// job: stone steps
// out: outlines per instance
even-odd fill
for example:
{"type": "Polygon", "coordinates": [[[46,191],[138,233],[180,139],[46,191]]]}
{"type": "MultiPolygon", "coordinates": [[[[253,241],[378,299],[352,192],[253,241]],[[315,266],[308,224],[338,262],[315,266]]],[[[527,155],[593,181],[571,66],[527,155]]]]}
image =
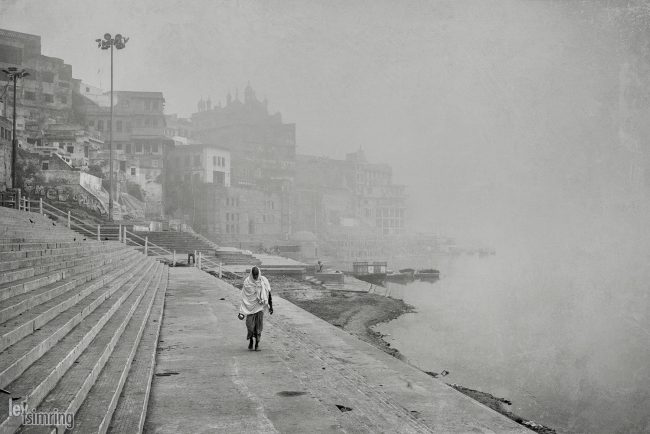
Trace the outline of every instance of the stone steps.
{"type": "MultiPolygon", "coordinates": [[[[87,398],[89,405],[97,405],[101,401],[108,401],[109,406],[103,409],[108,410],[115,396],[108,397],[111,393],[105,390],[101,390],[96,394],[89,397],[89,393],[101,376],[103,385],[106,381],[104,368],[109,358],[119,359],[120,353],[115,353],[119,346],[120,350],[134,343],[136,347],[140,337],[137,331],[141,325],[135,324],[136,332],[125,336],[125,331],[136,311],[148,316],[152,298],[158,288],[159,272],[159,265],[149,262],[148,267],[131,281],[124,292],[120,296],[121,302],[115,304],[116,308],[104,325],[56,385],[38,406],[38,411],[51,412],[55,410],[76,414],[79,409],[87,398]],[[141,303],[146,294],[148,301],[141,303]]],[[[120,389],[120,378],[113,378],[107,370],[108,380],[115,389],[120,389]]],[[[43,432],[43,427],[30,427],[21,429],[21,432],[43,432]]],[[[129,360],[120,360],[121,368],[128,370],[129,360]]],[[[80,430],[78,423],[74,423],[78,432],[91,432],[90,429],[80,430]]],[[[136,318],[136,324],[138,319],[142,325],[144,318],[136,318]]],[[[133,332],[133,328],[128,331],[133,332]]]]}
{"type": "MultiPolygon", "coordinates": [[[[147,260],[148,264],[142,263],[136,266],[125,278],[107,285],[93,301],[90,305],[92,312],[88,315],[38,360],[23,372],[21,376],[4,388],[11,392],[13,398],[20,397],[20,402],[25,402],[30,409],[37,408],[43,400],[57,384],[67,371],[75,362],[114,314],[121,306],[124,301],[144,276],[140,271],[146,267],[150,267],[151,263],[147,260]]],[[[8,416],[8,410],[0,408],[0,432],[15,432],[22,422],[20,417],[8,416]]]]}
{"type": "MultiPolygon", "coordinates": [[[[0,387],[4,387],[14,380],[29,366],[39,358],[87,316],[92,312],[91,298],[84,301],[61,313],[44,325],[5,350],[2,354],[3,358],[0,362],[0,387]]],[[[88,282],[80,291],[93,291],[103,287],[112,281],[119,281],[120,275],[129,273],[131,269],[128,261],[132,258],[126,258],[121,262],[111,272],[88,282]]]]}
{"type": "Polygon", "coordinates": [[[12,318],[33,307],[82,284],[103,274],[111,270],[110,264],[119,261],[121,258],[128,257],[127,250],[114,250],[94,256],[85,260],[88,267],[84,270],[76,272],[72,271],[61,280],[7,298],[0,301],[0,324],[12,318]]]}
{"type": "MultiPolygon", "coordinates": [[[[24,337],[38,329],[61,313],[76,305],[83,305],[87,303],[91,304],[95,297],[101,297],[101,291],[97,291],[99,285],[90,284],[92,285],[83,285],[78,288],[73,288],[34,307],[15,318],[10,319],[4,322],[0,327],[0,351],[14,344],[24,337]]],[[[107,277],[107,280],[114,276],[112,274],[107,277]]],[[[104,279],[100,282],[104,283],[104,279]]]]}
{"type": "Polygon", "coordinates": [[[21,268],[26,268],[48,263],[54,263],[76,258],[90,254],[100,252],[106,248],[98,243],[89,243],[81,246],[65,249],[53,249],[48,251],[41,255],[33,254],[29,257],[23,257],[25,252],[6,252],[10,254],[0,254],[0,271],[9,271],[21,268]],[[13,256],[15,256],[11,259],[3,259],[13,256]]]}
{"type": "MultiPolygon", "coordinates": [[[[19,294],[24,293],[56,281],[64,279],[68,275],[87,270],[94,259],[99,259],[92,256],[85,256],[65,261],[46,264],[11,271],[2,275],[5,281],[0,284],[0,300],[4,300],[19,294]]],[[[116,251],[116,247],[106,247],[106,253],[110,253],[116,251]]]]}
{"type": "Polygon", "coordinates": [[[146,412],[148,396],[155,360],[155,351],[160,324],[168,272],[157,273],[157,278],[143,298],[124,332],[124,337],[115,348],[86,400],[77,413],[75,431],[80,433],[93,432],[107,432],[113,419],[124,428],[120,432],[141,432],[146,412]],[[115,419],[114,413],[120,402],[122,402],[119,413],[115,419]],[[124,387],[129,378],[129,387],[124,387]],[[129,414],[123,412],[128,408],[129,414]]]}
{"type": "MultiPolygon", "coordinates": [[[[10,393],[14,403],[26,405],[28,410],[79,413],[77,432],[107,432],[115,410],[121,415],[118,422],[141,431],[146,412],[167,282],[168,267],[145,256],[136,249],[114,241],[95,241],[91,235],[85,237],[67,228],[61,220],[54,223],[43,215],[0,208],[0,387],[10,393]]],[[[0,433],[27,432],[56,432],[65,426],[22,426],[22,416],[10,415],[7,401],[0,405],[0,433]]]]}
{"type": "MultiPolygon", "coordinates": [[[[143,432],[147,411],[151,387],[156,361],[157,348],[163,316],[165,298],[169,275],[169,268],[165,267],[160,289],[156,295],[152,309],[125,383],[109,427],[109,433],[143,432]]],[[[84,423],[83,415],[80,415],[80,423],[84,423]]]]}

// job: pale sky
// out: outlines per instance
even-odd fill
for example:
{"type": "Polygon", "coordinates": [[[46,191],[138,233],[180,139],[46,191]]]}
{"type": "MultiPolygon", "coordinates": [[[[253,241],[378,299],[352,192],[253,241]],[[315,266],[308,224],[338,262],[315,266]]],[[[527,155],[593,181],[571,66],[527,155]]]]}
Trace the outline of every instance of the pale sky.
{"type": "MultiPolygon", "coordinates": [[[[3,0],[0,4],[0,27],[42,36],[42,53],[61,58],[72,65],[74,77],[108,89],[110,57],[93,42],[107,31],[131,37],[126,49],[116,55],[116,89],[164,91],[167,113],[190,114],[201,96],[223,101],[227,92],[239,89],[240,98],[249,80],[260,98],[268,97],[270,110],[282,112],[284,121],[296,123],[298,152],[343,158],[345,153],[363,147],[370,161],[392,164],[397,181],[408,185],[413,226],[443,234],[477,237],[492,243],[511,235],[513,226],[527,232],[545,228],[547,218],[562,226],[567,220],[565,213],[540,215],[539,211],[562,201],[568,204],[600,198],[604,192],[598,185],[575,185],[571,177],[589,169],[592,150],[615,139],[614,129],[602,125],[602,109],[618,92],[616,48],[593,40],[593,29],[577,14],[567,13],[571,2],[539,1],[351,1],[219,1],[207,0],[22,1],[3,0]]],[[[578,206],[578,218],[587,212],[578,206]]]]}

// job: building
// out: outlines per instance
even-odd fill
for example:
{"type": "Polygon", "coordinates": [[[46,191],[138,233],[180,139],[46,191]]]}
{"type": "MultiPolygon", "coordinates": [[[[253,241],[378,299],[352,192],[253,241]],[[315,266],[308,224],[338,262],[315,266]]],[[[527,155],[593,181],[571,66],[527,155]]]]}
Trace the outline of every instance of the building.
{"type": "Polygon", "coordinates": [[[192,181],[202,183],[214,184],[220,186],[231,187],[230,169],[231,171],[230,151],[213,145],[199,144],[191,144],[193,145],[177,146],[168,154],[166,175],[172,183],[189,183],[192,181]]]}
{"type": "Polygon", "coordinates": [[[56,153],[72,167],[87,171],[89,166],[89,162],[90,152],[100,150],[103,146],[103,141],[100,135],[86,130],[78,125],[58,124],[52,124],[43,133],[43,138],[34,144],[29,144],[24,147],[30,151],[48,156],[56,153]]]}
{"type": "Polygon", "coordinates": [[[113,123],[112,127],[110,120],[110,92],[102,92],[98,89],[80,82],[76,86],[75,110],[78,117],[82,119],[87,128],[100,132],[105,139],[104,150],[109,150],[108,138],[112,128],[113,151],[122,151],[125,157],[125,179],[138,184],[142,190],[146,206],[147,218],[160,218],[163,214],[163,175],[166,156],[174,147],[174,141],[165,135],[164,98],[162,92],[126,91],[114,91],[113,123]]]}
{"type": "Polygon", "coordinates": [[[380,235],[398,235],[404,232],[406,201],[405,186],[392,183],[392,169],[389,165],[368,163],[361,148],[357,152],[346,154],[346,162],[350,165],[355,197],[355,216],[364,224],[374,227],[380,235]]]}
{"type": "MultiPolygon", "coordinates": [[[[275,235],[279,239],[285,239],[292,231],[292,187],[295,170],[295,124],[283,123],[281,113],[269,114],[267,100],[260,101],[249,84],[244,90],[244,100],[240,101],[237,93],[234,99],[228,94],[225,105],[217,104],[213,106],[210,99],[198,101],[198,112],[192,114],[193,138],[204,143],[212,143],[229,150],[231,158],[231,186],[246,191],[255,190],[261,193],[261,201],[271,200],[279,206],[279,229],[275,235]]],[[[240,214],[248,211],[242,210],[240,214]]]]}
{"type": "MultiPolygon", "coordinates": [[[[57,123],[68,123],[73,120],[72,101],[72,92],[75,81],[72,77],[72,67],[60,59],[43,55],[41,51],[41,40],[40,36],[0,29],[0,68],[15,67],[25,70],[30,74],[17,82],[17,136],[23,142],[27,141],[35,143],[42,138],[40,132],[49,125],[57,123]]],[[[13,86],[8,86],[2,105],[5,116],[12,116],[13,86]]],[[[0,86],[4,87],[7,83],[7,78],[3,73],[0,77],[0,86]]]]}
{"type": "Polygon", "coordinates": [[[9,188],[11,188],[11,175],[12,153],[12,123],[5,116],[0,116],[0,191],[5,191],[9,188]]]}
{"type": "Polygon", "coordinates": [[[193,135],[193,125],[190,119],[180,117],[176,114],[172,114],[170,115],[165,115],[166,125],[164,131],[164,135],[172,139],[176,145],[185,145],[193,143],[192,137],[193,135]]]}
{"type": "Polygon", "coordinates": [[[373,229],[372,235],[386,236],[404,234],[406,201],[405,186],[392,183],[392,168],[384,164],[368,163],[362,150],[346,155],[345,160],[303,155],[297,156],[296,176],[294,186],[295,199],[294,204],[295,229],[310,231],[322,237],[332,233],[342,227],[365,227],[373,229]]]}
{"type": "Polygon", "coordinates": [[[275,192],[263,191],[246,187],[216,187],[212,185],[203,183],[194,183],[192,192],[187,196],[193,198],[192,203],[188,203],[184,209],[189,211],[189,221],[194,229],[222,244],[246,248],[269,247],[275,245],[279,239],[286,239],[288,234],[282,238],[281,211],[281,195],[275,192]]]}
{"type": "Polygon", "coordinates": [[[233,163],[232,180],[233,186],[268,186],[272,184],[280,188],[284,181],[293,179],[295,160],[295,124],[284,124],[280,113],[268,114],[268,102],[258,100],[250,85],[245,88],[244,102],[240,101],[237,97],[233,100],[229,93],[225,106],[218,105],[213,108],[209,100],[198,104],[199,111],[191,115],[195,138],[205,143],[215,143],[230,150],[233,163]]]}

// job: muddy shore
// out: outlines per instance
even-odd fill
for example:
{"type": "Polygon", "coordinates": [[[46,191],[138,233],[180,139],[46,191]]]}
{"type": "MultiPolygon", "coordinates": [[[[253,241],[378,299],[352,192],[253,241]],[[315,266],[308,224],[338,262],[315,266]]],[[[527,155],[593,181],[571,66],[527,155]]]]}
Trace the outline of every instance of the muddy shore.
{"type": "MultiPolygon", "coordinates": [[[[384,335],[374,330],[372,326],[395,319],[405,313],[416,312],[415,308],[401,300],[370,293],[330,289],[301,280],[286,276],[273,276],[269,278],[274,293],[326,321],[350,333],[401,360],[406,360],[400,352],[383,339],[384,335]]],[[[506,399],[497,397],[487,393],[448,383],[451,387],[536,432],[544,434],[554,434],[555,430],[520,417],[509,410],[510,402],[506,399]]],[[[444,377],[444,370],[441,374],[424,371],[435,378],[444,377]]],[[[241,286],[241,278],[229,282],[237,287],[241,286]]]]}

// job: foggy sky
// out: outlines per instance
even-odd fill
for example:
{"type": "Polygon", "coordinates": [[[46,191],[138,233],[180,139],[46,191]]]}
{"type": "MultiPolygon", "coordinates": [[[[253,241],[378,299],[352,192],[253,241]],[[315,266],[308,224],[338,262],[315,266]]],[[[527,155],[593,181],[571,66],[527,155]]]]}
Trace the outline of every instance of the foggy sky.
{"type": "Polygon", "coordinates": [[[0,27],[42,35],[43,54],[59,57],[72,65],[74,77],[107,89],[109,82],[109,56],[93,42],[105,32],[121,33],[131,38],[126,49],[116,55],[116,89],[164,91],[167,113],[192,113],[200,96],[224,101],[227,92],[239,88],[240,99],[249,80],[260,98],[267,97],[271,111],[281,111],[285,122],[297,123],[298,152],[339,157],[362,146],[371,161],[392,164],[397,182],[408,184],[412,227],[493,243],[547,231],[560,238],[597,214],[603,216],[602,204],[614,191],[630,190],[625,181],[629,167],[625,154],[615,167],[595,167],[607,148],[617,144],[617,126],[613,124],[611,104],[618,100],[621,47],[606,41],[607,33],[599,33],[598,22],[577,13],[579,2],[475,1],[200,1],[149,0],[137,1],[2,1],[0,8],[0,27]]]}

